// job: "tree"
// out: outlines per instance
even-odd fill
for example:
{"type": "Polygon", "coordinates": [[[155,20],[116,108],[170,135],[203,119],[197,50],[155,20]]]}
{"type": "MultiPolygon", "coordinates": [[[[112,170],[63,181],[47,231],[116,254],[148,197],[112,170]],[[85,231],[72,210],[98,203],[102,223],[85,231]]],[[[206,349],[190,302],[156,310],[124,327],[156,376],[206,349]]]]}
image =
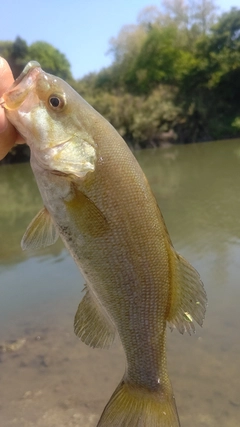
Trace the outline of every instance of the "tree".
{"type": "Polygon", "coordinates": [[[15,78],[20,74],[26,63],[26,57],[28,49],[27,45],[25,41],[19,37],[18,36],[14,42],[1,42],[0,45],[0,55],[6,59],[9,63],[15,78]]]}
{"type": "Polygon", "coordinates": [[[189,21],[189,8],[188,3],[184,0],[163,0],[162,5],[163,5],[163,9],[168,20],[175,23],[176,24],[178,28],[184,28],[188,27],[189,21]]]}
{"type": "Polygon", "coordinates": [[[210,30],[216,21],[216,14],[217,6],[216,6],[214,1],[212,0],[194,0],[192,1],[191,12],[191,20],[197,25],[200,30],[201,34],[207,34],[210,30]]]}
{"type": "Polygon", "coordinates": [[[13,43],[10,41],[0,41],[0,56],[1,56],[6,59],[9,60],[12,51],[12,47],[13,43]]]}
{"type": "Polygon", "coordinates": [[[113,56],[114,60],[111,66],[100,71],[96,79],[96,87],[101,89],[110,90],[125,90],[125,85],[126,77],[129,71],[134,65],[136,56],[141,49],[143,43],[147,35],[146,28],[142,25],[128,25],[123,27],[117,37],[110,40],[110,47],[109,51],[113,56]]]}
{"type": "Polygon", "coordinates": [[[178,28],[186,28],[189,30],[193,27],[198,27],[198,31],[202,34],[206,34],[210,29],[216,20],[216,13],[217,7],[214,0],[163,0],[163,9],[167,18],[171,21],[175,22],[178,28]]]}
{"type": "Polygon", "coordinates": [[[161,13],[159,9],[155,6],[148,6],[143,9],[142,9],[138,15],[137,22],[138,20],[139,25],[144,27],[148,29],[151,25],[156,24],[161,18],[161,13]]]}
{"type": "Polygon", "coordinates": [[[154,25],[149,29],[148,33],[139,53],[136,57],[134,62],[126,75],[126,82],[128,90],[133,92],[149,94],[158,84],[168,84],[177,85],[183,74],[187,72],[194,58],[192,54],[185,45],[185,39],[182,35],[181,30],[173,23],[164,26],[154,25]]]}
{"type": "Polygon", "coordinates": [[[14,42],[0,42],[0,53],[9,63],[12,69],[15,78],[19,75],[26,64],[28,62],[31,60],[35,60],[39,62],[41,66],[45,71],[53,74],[70,81],[72,80],[72,77],[70,69],[70,65],[64,54],[55,48],[50,44],[42,41],[36,42],[29,46],[27,44],[24,40],[19,37],[18,36],[14,42]]]}
{"type": "Polygon", "coordinates": [[[236,9],[232,9],[231,11],[222,15],[210,32],[201,38],[196,46],[195,62],[181,82],[180,87],[181,98],[184,106],[185,113],[191,111],[188,122],[197,118],[197,122],[202,124],[202,128],[208,129],[207,133],[213,139],[218,139],[224,137],[230,137],[237,134],[238,126],[236,126],[240,112],[239,96],[240,88],[240,10],[236,9]]]}
{"type": "Polygon", "coordinates": [[[28,60],[34,60],[38,61],[43,69],[47,72],[58,76],[66,80],[70,80],[72,77],[70,69],[70,64],[66,58],[65,55],[48,43],[43,41],[38,41],[29,46],[28,51],[28,55],[27,53],[28,60]]]}

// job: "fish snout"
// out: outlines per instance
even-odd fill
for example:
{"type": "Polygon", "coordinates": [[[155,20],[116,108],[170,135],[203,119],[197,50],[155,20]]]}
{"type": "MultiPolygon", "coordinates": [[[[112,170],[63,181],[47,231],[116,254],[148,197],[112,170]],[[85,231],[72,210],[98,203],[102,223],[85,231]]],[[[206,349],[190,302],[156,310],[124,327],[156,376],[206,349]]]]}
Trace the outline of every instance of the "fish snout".
{"type": "Polygon", "coordinates": [[[0,98],[0,103],[5,109],[10,110],[14,110],[18,109],[25,100],[29,93],[32,89],[36,82],[37,77],[42,70],[39,64],[35,61],[30,61],[26,66],[18,78],[14,82],[12,86],[3,94],[1,100],[0,98]]]}

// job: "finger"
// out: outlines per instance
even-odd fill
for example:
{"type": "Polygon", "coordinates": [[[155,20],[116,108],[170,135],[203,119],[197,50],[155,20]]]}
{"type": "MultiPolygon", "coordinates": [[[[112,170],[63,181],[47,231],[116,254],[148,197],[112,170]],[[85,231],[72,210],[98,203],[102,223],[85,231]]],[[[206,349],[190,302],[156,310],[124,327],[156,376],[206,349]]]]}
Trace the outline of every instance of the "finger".
{"type": "MultiPolygon", "coordinates": [[[[3,107],[0,107],[0,160],[5,157],[5,156],[11,149],[16,143],[23,143],[24,141],[17,132],[13,125],[7,120],[4,109],[3,107]]],[[[4,58],[0,57],[0,77],[1,75],[0,84],[0,96],[11,86],[14,80],[11,70],[7,62],[4,58]]]]}
{"type": "Polygon", "coordinates": [[[11,86],[14,80],[11,69],[10,69],[9,65],[5,59],[1,57],[0,58],[0,73],[1,77],[0,82],[0,96],[11,86]]]}
{"type": "MultiPolygon", "coordinates": [[[[0,96],[10,87],[14,80],[13,77],[12,72],[7,62],[4,58],[0,57],[0,77],[1,75],[0,84],[0,96]]],[[[8,125],[8,121],[6,117],[5,112],[3,107],[0,107],[0,132],[1,132],[5,131],[8,125]]]]}
{"type": "MultiPolygon", "coordinates": [[[[10,87],[14,80],[13,77],[12,72],[7,62],[4,58],[0,57],[0,77],[1,75],[0,84],[0,96],[10,87]]],[[[4,110],[1,106],[0,108],[0,132],[4,131],[6,129],[7,125],[7,121],[4,110]]]]}
{"type": "Polygon", "coordinates": [[[8,123],[6,129],[5,128],[4,132],[0,133],[0,160],[5,157],[5,156],[11,149],[15,144],[16,141],[18,137],[17,131],[11,123],[8,123]]]}
{"type": "Polygon", "coordinates": [[[6,129],[7,125],[7,120],[4,109],[1,106],[0,108],[0,132],[4,131],[6,129]]]}

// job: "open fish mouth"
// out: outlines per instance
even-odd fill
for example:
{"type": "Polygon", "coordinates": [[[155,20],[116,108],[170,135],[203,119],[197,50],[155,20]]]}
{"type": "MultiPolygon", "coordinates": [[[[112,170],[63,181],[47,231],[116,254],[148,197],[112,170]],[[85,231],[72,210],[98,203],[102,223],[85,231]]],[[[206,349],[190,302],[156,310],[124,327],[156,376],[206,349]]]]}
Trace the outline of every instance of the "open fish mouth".
{"type": "Polygon", "coordinates": [[[18,109],[25,100],[28,94],[31,90],[36,80],[37,75],[42,71],[40,64],[36,61],[30,61],[26,66],[18,78],[14,82],[7,92],[5,92],[0,99],[0,104],[8,110],[14,110],[18,109]]]}
{"type": "Polygon", "coordinates": [[[10,90],[17,86],[31,70],[38,67],[39,68],[41,68],[40,64],[36,61],[30,61],[24,68],[22,72],[16,79],[12,85],[10,89],[10,90]]]}

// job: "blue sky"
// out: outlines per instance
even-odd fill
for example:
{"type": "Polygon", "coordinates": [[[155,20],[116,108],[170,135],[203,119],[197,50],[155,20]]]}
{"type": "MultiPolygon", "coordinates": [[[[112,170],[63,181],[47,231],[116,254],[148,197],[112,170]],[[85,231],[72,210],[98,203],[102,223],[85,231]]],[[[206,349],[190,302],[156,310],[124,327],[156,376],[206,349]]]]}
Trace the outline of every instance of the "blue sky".
{"type": "MultiPolygon", "coordinates": [[[[0,29],[0,40],[8,40],[13,41],[18,35],[29,44],[39,40],[48,42],[65,54],[71,65],[73,76],[79,78],[92,71],[99,71],[102,67],[110,65],[112,59],[111,55],[107,55],[110,37],[117,37],[119,31],[124,25],[136,23],[139,12],[144,8],[150,5],[160,7],[161,1],[152,0],[48,0],[35,1],[34,0],[2,0],[0,7],[1,24],[0,29]]],[[[228,11],[233,6],[239,7],[239,0],[220,0],[216,1],[221,11],[228,11]]]]}

